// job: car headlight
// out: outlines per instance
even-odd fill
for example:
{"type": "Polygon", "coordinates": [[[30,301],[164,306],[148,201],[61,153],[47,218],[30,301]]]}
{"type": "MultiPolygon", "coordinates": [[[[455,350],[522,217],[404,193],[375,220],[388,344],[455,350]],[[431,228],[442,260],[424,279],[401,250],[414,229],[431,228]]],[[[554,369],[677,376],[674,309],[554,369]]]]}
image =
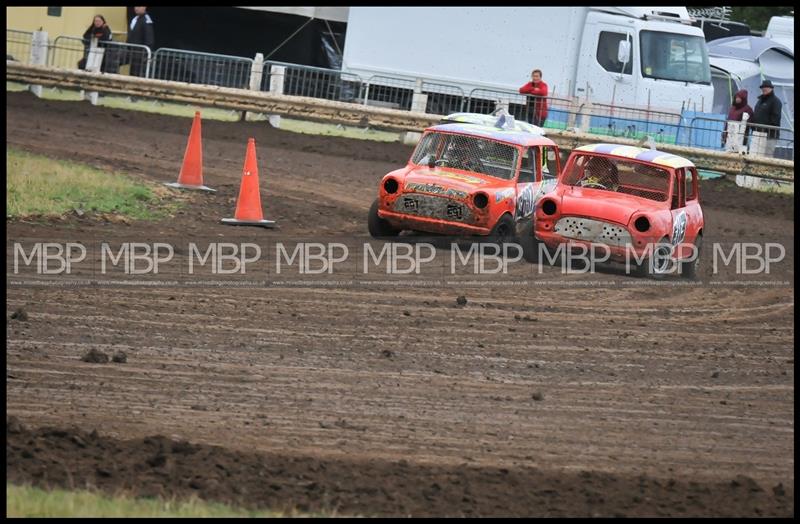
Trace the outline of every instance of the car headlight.
{"type": "Polygon", "coordinates": [[[385,191],[390,194],[396,193],[399,187],[398,182],[393,178],[389,178],[384,181],[383,187],[385,191]]]}
{"type": "Polygon", "coordinates": [[[551,216],[557,213],[557,206],[555,201],[551,199],[545,199],[542,203],[541,207],[542,211],[545,215],[551,216]]]}
{"type": "Polygon", "coordinates": [[[476,208],[481,209],[485,208],[489,202],[488,194],[480,192],[475,194],[473,198],[473,202],[476,208]]]}

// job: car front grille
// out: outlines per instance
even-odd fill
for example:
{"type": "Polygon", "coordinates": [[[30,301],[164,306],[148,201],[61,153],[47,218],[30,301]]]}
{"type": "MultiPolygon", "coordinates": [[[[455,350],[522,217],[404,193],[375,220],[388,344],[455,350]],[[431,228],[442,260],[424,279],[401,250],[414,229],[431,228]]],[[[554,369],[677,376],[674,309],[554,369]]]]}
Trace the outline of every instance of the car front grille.
{"type": "Polygon", "coordinates": [[[471,223],[473,218],[470,208],[464,203],[444,197],[431,195],[415,194],[404,194],[395,201],[393,208],[395,212],[457,222],[471,223]]]}
{"type": "Polygon", "coordinates": [[[566,216],[558,220],[553,231],[564,237],[588,241],[591,242],[623,247],[633,242],[631,236],[627,229],[619,225],[603,221],[580,217],[566,216]]]}

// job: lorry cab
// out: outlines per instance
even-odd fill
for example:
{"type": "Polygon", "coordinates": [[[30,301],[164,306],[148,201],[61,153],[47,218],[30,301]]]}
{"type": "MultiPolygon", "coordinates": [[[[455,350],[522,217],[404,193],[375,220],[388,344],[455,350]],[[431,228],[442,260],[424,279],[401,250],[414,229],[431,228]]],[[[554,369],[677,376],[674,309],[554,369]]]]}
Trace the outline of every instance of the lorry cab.
{"type": "Polygon", "coordinates": [[[584,26],[574,95],[613,105],[631,105],[670,108],[674,111],[693,102],[698,108],[711,107],[713,92],[707,47],[702,30],[693,26],[686,8],[670,7],[639,8],[635,7],[598,7],[589,9],[584,26]]]}

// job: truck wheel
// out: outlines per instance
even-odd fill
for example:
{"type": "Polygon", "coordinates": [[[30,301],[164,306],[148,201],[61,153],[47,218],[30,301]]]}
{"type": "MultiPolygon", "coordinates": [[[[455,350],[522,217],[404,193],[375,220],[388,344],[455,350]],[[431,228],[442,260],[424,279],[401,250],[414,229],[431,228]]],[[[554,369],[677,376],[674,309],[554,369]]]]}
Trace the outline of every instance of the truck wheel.
{"type": "Polygon", "coordinates": [[[697,254],[696,260],[689,262],[681,262],[681,276],[690,280],[696,280],[697,278],[703,252],[702,249],[702,236],[698,235],[694,244],[697,254]]]}
{"type": "Polygon", "coordinates": [[[368,229],[370,234],[373,238],[396,237],[400,232],[400,230],[393,229],[389,223],[384,219],[378,216],[379,199],[376,199],[370,207],[368,218],[368,229]]]}

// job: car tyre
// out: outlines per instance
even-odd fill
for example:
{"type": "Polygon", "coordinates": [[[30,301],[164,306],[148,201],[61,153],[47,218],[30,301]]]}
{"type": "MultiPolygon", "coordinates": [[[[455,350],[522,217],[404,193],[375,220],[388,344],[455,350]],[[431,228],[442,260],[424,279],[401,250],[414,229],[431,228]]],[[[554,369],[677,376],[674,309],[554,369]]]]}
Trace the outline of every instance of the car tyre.
{"type": "Polygon", "coordinates": [[[533,264],[538,263],[540,258],[539,256],[540,242],[535,236],[533,220],[528,219],[518,232],[518,241],[522,248],[523,259],[528,262],[533,264]]]}
{"type": "Polygon", "coordinates": [[[702,246],[702,236],[698,235],[694,244],[697,254],[696,260],[689,262],[681,262],[681,275],[685,278],[691,280],[697,280],[699,273],[699,269],[703,253],[702,246]]]}
{"type": "Polygon", "coordinates": [[[368,228],[370,235],[374,238],[396,237],[401,231],[392,228],[388,221],[378,216],[379,199],[375,199],[369,210],[368,221],[368,228]]]}
{"type": "Polygon", "coordinates": [[[508,214],[504,214],[496,224],[489,234],[489,238],[490,242],[495,243],[500,246],[510,242],[514,242],[516,239],[515,223],[513,218],[508,214]]]}
{"type": "Polygon", "coordinates": [[[665,251],[671,245],[666,236],[660,240],[653,252],[644,259],[642,263],[634,265],[634,275],[643,278],[650,278],[658,280],[663,278],[667,273],[660,269],[668,267],[670,258],[665,251]],[[654,263],[652,263],[655,252],[659,252],[659,256],[654,263]],[[661,260],[666,262],[660,263],[661,260]]]}

